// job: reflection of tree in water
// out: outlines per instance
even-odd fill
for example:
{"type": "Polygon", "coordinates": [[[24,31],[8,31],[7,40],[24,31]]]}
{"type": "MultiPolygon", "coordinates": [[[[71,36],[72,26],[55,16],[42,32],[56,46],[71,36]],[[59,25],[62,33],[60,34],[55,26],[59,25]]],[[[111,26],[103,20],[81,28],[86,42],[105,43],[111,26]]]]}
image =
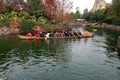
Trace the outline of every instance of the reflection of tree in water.
{"type": "Polygon", "coordinates": [[[18,65],[22,65],[24,69],[25,68],[30,67],[30,66],[35,65],[42,64],[42,66],[44,66],[43,64],[50,64],[54,66],[58,64],[56,63],[65,63],[69,62],[71,58],[71,54],[69,54],[67,42],[66,44],[65,40],[60,40],[62,39],[58,40],[57,39],[53,40],[45,40],[47,41],[43,40],[44,41],[40,40],[24,40],[12,39],[11,41],[11,38],[7,38],[6,40],[0,39],[0,42],[1,40],[2,44],[0,44],[1,49],[0,50],[1,55],[0,58],[0,72],[4,71],[4,73],[6,69],[7,71],[9,66],[10,69],[10,66],[17,64],[18,65]]]}
{"type": "MultiPolygon", "coordinates": [[[[109,53],[113,53],[117,51],[117,43],[118,37],[120,33],[116,31],[112,30],[102,30],[102,33],[105,35],[102,35],[106,37],[106,42],[104,43],[108,46],[105,46],[106,49],[108,54],[106,54],[110,57],[111,56],[112,57],[114,55],[109,53]]],[[[120,57],[120,54],[118,53],[117,52],[117,57],[120,57]]],[[[114,56],[116,55],[115,53],[114,56]]]]}

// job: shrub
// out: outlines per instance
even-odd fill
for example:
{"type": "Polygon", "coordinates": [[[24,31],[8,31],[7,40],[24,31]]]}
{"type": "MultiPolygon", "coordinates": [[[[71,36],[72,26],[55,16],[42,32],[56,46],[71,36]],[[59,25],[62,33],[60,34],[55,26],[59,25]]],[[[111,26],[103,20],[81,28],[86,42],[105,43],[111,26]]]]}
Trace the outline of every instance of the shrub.
{"type": "Polygon", "coordinates": [[[7,28],[9,25],[9,20],[7,19],[1,19],[0,22],[0,27],[6,26],[7,28]]]}
{"type": "Polygon", "coordinates": [[[39,16],[38,21],[40,24],[45,24],[47,21],[45,18],[41,17],[40,18],[39,16]]]}
{"type": "Polygon", "coordinates": [[[106,18],[106,19],[103,20],[105,21],[101,21],[109,24],[111,24],[113,23],[113,19],[111,19],[106,18]]]}
{"type": "Polygon", "coordinates": [[[114,20],[113,23],[115,25],[116,25],[120,26],[120,18],[118,18],[114,20]]]}
{"type": "Polygon", "coordinates": [[[34,21],[30,20],[24,20],[21,26],[20,31],[23,32],[31,32],[36,23],[34,21]]]}

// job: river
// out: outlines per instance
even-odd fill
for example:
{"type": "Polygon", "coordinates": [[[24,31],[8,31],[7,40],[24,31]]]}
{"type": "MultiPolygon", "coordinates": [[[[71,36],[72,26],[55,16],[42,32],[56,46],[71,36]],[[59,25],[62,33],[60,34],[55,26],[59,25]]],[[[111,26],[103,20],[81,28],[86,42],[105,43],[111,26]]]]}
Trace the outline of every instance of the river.
{"type": "MultiPolygon", "coordinates": [[[[0,77],[5,78],[9,80],[120,80],[120,53],[118,53],[116,49],[117,47],[117,39],[120,34],[119,32],[117,32],[109,30],[97,29],[97,32],[95,32],[95,36],[91,38],[71,39],[48,40],[19,40],[16,35],[11,35],[1,36],[0,39],[0,77]]],[[[87,28],[86,29],[90,31],[92,30],[88,28],[87,28]]],[[[81,30],[81,28],[78,29],[81,30]]]]}

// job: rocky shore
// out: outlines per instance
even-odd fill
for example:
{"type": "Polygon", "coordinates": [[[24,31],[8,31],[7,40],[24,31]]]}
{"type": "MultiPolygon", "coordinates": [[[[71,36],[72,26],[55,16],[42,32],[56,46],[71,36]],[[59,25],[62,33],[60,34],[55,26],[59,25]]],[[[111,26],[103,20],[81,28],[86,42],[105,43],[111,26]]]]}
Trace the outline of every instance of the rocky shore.
{"type": "Polygon", "coordinates": [[[105,29],[109,29],[113,30],[120,31],[120,26],[112,25],[111,25],[104,23],[101,24],[97,23],[91,23],[87,22],[83,22],[78,24],[81,26],[86,27],[99,27],[105,29]]]}
{"type": "Polygon", "coordinates": [[[0,35],[12,34],[16,34],[19,33],[19,29],[17,28],[11,28],[5,27],[1,27],[0,30],[0,35]]]}
{"type": "Polygon", "coordinates": [[[120,31],[120,26],[110,25],[109,25],[105,23],[104,23],[100,26],[105,29],[109,29],[113,30],[120,31]]]}

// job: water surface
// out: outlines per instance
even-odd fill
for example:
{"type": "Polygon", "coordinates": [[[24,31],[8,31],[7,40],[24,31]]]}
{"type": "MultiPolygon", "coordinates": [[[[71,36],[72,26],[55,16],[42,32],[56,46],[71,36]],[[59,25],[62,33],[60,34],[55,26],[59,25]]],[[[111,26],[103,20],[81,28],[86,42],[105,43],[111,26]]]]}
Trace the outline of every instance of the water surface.
{"type": "Polygon", "coordinates": [[[16,35],[11,35],[1,36],[0,39],[0,77],[6,78],[9,80],[120,80],[120,53],[118,53],[116,49],[117,45],[117,39],[120,34],[119,32],[114,32],[114,31],[98,29],[98,30],[95,34],[95,36],[91,38],[71,39],[48,40],[18,40],[16,35]]]}

